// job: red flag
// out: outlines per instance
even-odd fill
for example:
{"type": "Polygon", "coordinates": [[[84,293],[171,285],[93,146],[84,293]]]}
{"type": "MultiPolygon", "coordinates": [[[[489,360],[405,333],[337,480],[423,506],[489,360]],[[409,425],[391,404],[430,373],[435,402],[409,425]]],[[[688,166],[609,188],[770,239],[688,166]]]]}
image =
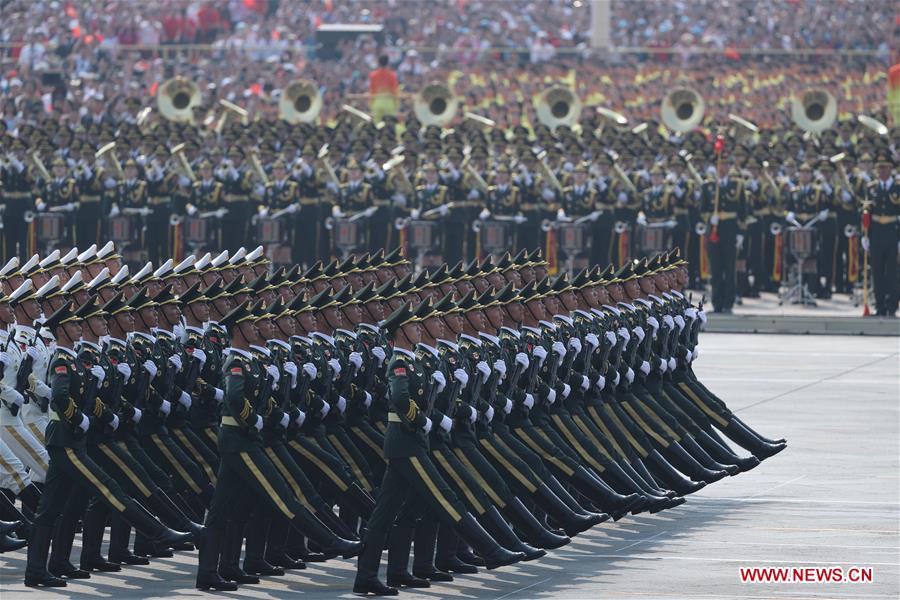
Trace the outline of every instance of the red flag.
{"type": "Polygon", "coordinates": [[[724,139],[720,134],[716,138],[714,146],[714,150],[717,155],[723,154],[724,146],[724,139]]]}

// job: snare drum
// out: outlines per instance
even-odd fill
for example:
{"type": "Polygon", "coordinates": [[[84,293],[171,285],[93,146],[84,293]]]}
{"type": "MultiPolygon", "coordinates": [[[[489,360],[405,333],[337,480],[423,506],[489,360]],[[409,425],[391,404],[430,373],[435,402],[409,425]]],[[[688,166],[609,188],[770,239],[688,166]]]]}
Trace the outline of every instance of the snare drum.
{"type": "Polygon", "coordinates": [[[484,251],[491,254],[504,252],[512,250],[514,245],[512,240],[510,223],[505,221],[488,220],[482,222],[480,233],[481,233],[481,245],[484,251]]]}
{"type": "Polygon", "coordinates": [[[121,214],[108,219],[108,238],[118,246],[122,246],[134,242],[137,236],[135,225],[135,218],[131,215],[125,215],[121,214]]]}
{"type": "Polygon", "coordinates": [[[560,248],[568,255],[575,256],[587,250],[587,237],[586,233],[587,229],[586,225],[573,223],[557,223],[560,248]]]}
{"type": "Polygon", "coordinates": [[[410,249],[417,251],[429,251],[435,248],[437,244],[438,230],[438,222],[422,220],[414,220],[409,222],[408,227],[408,241],[410,249]]]}
{"type": "Polygon", "coordinates": [[[665,230],[661,227],[645,227],[641,228],[640,238],[641,252],[645,255],[657,254],[661,252],[665,249],[665,230]]]}
{"type": "Polygon", "coordinates": [[[787,230],[787,246],[789,250],[794,256],[803,258],[812,256],[814,252],[815,238],[815,229],[791,228],[787,230]]]}
{"type": "Polygon", "coordinates": [[[35,228],[37,240],[44,243],[57,243],[61,241],[65,230],[66,216],[60,213],[42,212],[35,215],[35,228]]]}
{"type": "Polygon", "coordinates": [[[333,227],[334,242],[337,247],[351,249],[362,245],[361,235],[362,231],[357,221],[352,221],[348,219],[335,219],[333,227]]]}
{"type": "Polygon", "coordinates": [[[185,243],[191,245],[205,245],[213,242],[215,235],[215,229],[210,219],[193,216],[188,216],[184,218],[182,229],[185,243]]]}
{"type": "Polygon", "coordinates": [[[287,239],[287,228],[283,226],[284,224],[281,218],[260,218],[257,224],[257,234],[258,242],[265,245],[278,244],[284,243],[287,239]]]}

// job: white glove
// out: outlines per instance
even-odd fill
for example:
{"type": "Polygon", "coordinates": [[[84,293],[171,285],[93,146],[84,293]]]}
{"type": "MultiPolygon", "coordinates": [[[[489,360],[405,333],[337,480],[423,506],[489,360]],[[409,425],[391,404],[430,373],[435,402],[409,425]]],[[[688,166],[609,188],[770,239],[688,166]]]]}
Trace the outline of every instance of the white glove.
{"type": "Polygon", "coordinates": [[[668,366],[668,362],[664,359],[660,358],[659,361],[658,369],[659,369],[661,373],[663,373],[667,370],[668,366]]]}
{"type": "Polygon", "coordinates": [[[5,368],[10,366],[12,362],[11,358],[7,352],[3,351],[4,352],[0,352],[0,364],[2,364],[5,368]]]}
{"type": "Polygon", "coordinates": [[[413,220],[418,220],[420,217],[421,212],[420,209],[412,209],[410,213],[410,219],[413,220]]]}
{"type": "Polygon", "coordinates": [[[106,375],[104,370],[98,365],[93,365],[90,370],[91,374],[97,379],[99,386],[104,380],[106,375]]]}
{"type": "Polygon", "coordinates": [[[82,414],[82,419],[79,425],[83,432],[87,432],[89,428],[90,424],[90,420],[89,419],[86,415],[82,414]]]}
{"type": "Polygon", "coordinates": [[[186,210],[188,215],[193,216],[198,212],[198,209],[194,206],[190,204],[186,206],[186,210]]]}
{"type": "Polygon", "coordinates": [[[339,396],[338,399],[337,403],[337,407],[340,413],[344,414],[346,410],[347,402],[346,398],[342,396],[339,396]]]}
{"type": "Polygon", "coordinates": [[[820,221],[823,221],[829,217],[829,213],[828,209],[823,209],[818,213],[818,217],[820,221]]]}
{"type": "Polygon", "coordinates": [[[337,359],[331,358],[327,364],[332,368],[333,374],[333,379],[337,379],[341,372],[342,368],[340,364],[337,359]]]}
{"type": "Polygon", "coordinates": [[[571,387],[569,384],[563,383],[563,387],[562,394],[564,399],[568,398],[571,392],[571,387]]]}
{"type": "Polygon", "coordinates": [[[450,207],[445,204],[438,206],[437,209],[440,216],[447,216],[450,212],[450,207]]]}
{"type": "Polygon", "coordinates": [[[432,428],[432,422],[430,418],[426,417],[425,422],[423,426],[423,429],[426,434],[429,434],[432,428]]]}
{"type": "Polygon", "coordinates": [[[24,403],[24,399],[23,395],[16,390],[10,387],[11,388],[7,390],[7,394],[12,397],[12,402],[16,405],[21,407],[24,403]]]}
{"type": "Polygon", "coordinates": [[[634,370],[629,367],[627,371],[626,372],[626,380],[627,380],[629,384],[633,383],[635,375],[634,370]]]}
{"type": "Polygon", "coordinates": [[[507,369],[505,362],[501,359],[496,359],[493,364],[493,369],[497,371],[500,375],[501,379],[505,378],[506,373],[507,369]]]}
{"type": "Polygon", "coordinates": [[[868,237],[869,236],[865,236],[861,238],[861,244],[864,251],[868,252],[870,248],[870,241],[868,237]]]}
{"type": "Polygon", "coordinates": [[[513,407],[513,403],[512,402],[509,398],[506,398],[506,401],[504,407],[504,412],[509,415],[513,407]]]}
{"type": "Polygon", "coordinates": [[[677,367],[677,360],[673,357],[672,357],[668,359],[668,367],[669,371],[674,371],[677,367]]]}
{"type": "Polygon", "coordinates": [[[190,395],[183,391],[182,391],[177,401],[185,407],[189,409],[192,403],[192,400],[190,395]]]}
{"type": "Polygon", "coordinates": [[[292,214],[296,213],[298,209],[298,208],[296,204],[292,204],[287,207],[286,208],[287,213],[292,214]]]}
{"type": "Polygon", "coordinates": [[[710,223],[713,225],[718,225],[719,221],[719,217],[717,214],[713,214],[710,218],[710,223]]]}
{"type": "Polygon", "coordinates": [[[673,321],[678,327],[679,332],[680,332],[684,329],[685,325],[685,321],[683,316],[681,315],[676,315],[673,320],[673,321]]]}
{"type": "Polygon", "coordinates": [[[261,431],[263,427],[264,423],[262,417],[258,415],[256,417],[256,422],[255,420],[254,427],[258,430],[256,431],[261,431]]]}
{"type": "Polygon", "coordinates": [[[534,398],[532,394],[530,394],[526,393],[523,403],[529,410],[534,406],[534,398]]]}
{"type": "Polygon", "coordinates": [[[445,415],[441,418],[440,427],[449,433],[451,431],[453,422],[445,415]]]}
{"type": "Polygon", "coordinates": [[[638,225],[645,226],[647,225],[647,218],[645,213],[641,212],[639,212],[636,218],[636,222],[638,225]]]}
{"type": "MultiPolygon", "coordinates": [[[[344,214],[342,210],[338,207],[334,206],[332,210],[332,216],[335,218],[343,218],[344,214]]],[[[326,187],[328,187],[328,184],[326,184],[326,187]]]]}
{"type": "Polygon", "coordinates": [[[701,323],[701,329],[705,329],[705,328],[707,321],[707,316],[705,311],[701,309],[698,313],[698,318],[700,319],[701,323]]]}
{"type": "Polygon", "coordinates": [[[469,421],[470,423],[474,423],[477,418],[477,412],[473,407],[469,407],[469,421]]]}
{"type": "Polygon", "coordinates": [[[568,345],[569,349],[574,351],[576,357],[581,351],[582,347],[581,341],[577,338],[572,337],[569,341],[568,345]]]}
{"type": "Polygon", "coordinates": [[[789,211],[786,215],[785,217],[786,221],[791,222],[795,221],[796,220],[796,216],[794,212],[793,211],[789,211]]]}
{"type": "Polygon", "coordinates": [[[593,333],[589,333],[585,336],[585,340],[588,345],[591,346],[591,352],[600,346],[600,342],[598,336],[593,333]]]}
{"type": "Polygon", "coordinates": [[[605,337],[608,342],[610,345],[614,345],[616,342],[616,334],[610,331],[606,331],[605,333],[605,337]]]}
{"type": "Polygon", "coordinates": [[[558,341],[552,344],[552,350],[558,355],[560,363],[564,358],[567,352],[563,343],[558,341]]]}
{"type": "Polygon", "coordinates": [[[170,402],[166,400],[162,400],[160,407],[160,411],[165,415],[169,414],[171,410],[171,406],[170,402]]]}
{"type": "Polygon", "coordinates": [[[547,353],[546,349],[539,345],[538,345],[533,348],[532,353],[535,357],[537,357],[539,361],[539,365],[543,365],[544,360],[546,359],[547,353]]]}
{"type": "Polygon", "coordinates": [[[551,405],[555,403],[557,396],[556,390],[551,388],[548,392],[547,398],[547,402],[551,405]]]}
{"type": "Polygon", "coordinates": [[[317,369],[315,365],[311,362],[303,363],[303,370],[307,375],[310,379],[315,379],[317,375],[317,369]]]}
{"type": "Polygon", "coordinates": [[[453,375],[456,380],[460,382],[461,386],[461,389],[464,389],[466,387],[468,380],[468,374],[463,369],[459,368],[455,370],[453,375]]]}
{"type": "Polygon", "coordinates": [[[673,318],[669,315],[663,315],[663,320],[666,326],[670,329],[674,329],[675,327],[675,322],[673,318]]]}
{"type": "Polygon", "coordinates": [[[277,367],[273,365],[266,365],[265,368],[266,372],[271,378],[272,376],[273,384],[277,384],[280,379],[280,373],[277,367]]]}
{"type": "Polygon", "coordinates": [[[744,240],[744,236],[741,234],[737,234],[736,237],[736,247],[740,249],[743,245],[744,240]]]}
{"type": "Polygon", "coordinates": [[[586,391],[590,386],[590,379],[586,376],[582,376],[581,391],[586,391]]]}
{"type": "Polygon", "coordinates": [[[617,330],[618,335],[626,342],[626,345],[630,340],[630,333],[627,328],[623,327],[622,327],[617,330]]]}
{"type": "Polygon", "coordinates": [[[556,217],[557,221],[566,221],[567,217],[564,209],[560,208],[561,209],[558,209],[556,217]]]}
{"type": "Polygon", "coordinates": [[[281,420],[280,420],[279,424],[282,429],[286,429],[290,421],[289,415],[287,413],[283,413],[281,420]]]}
{"type": "Polygon", "coordinates": [[[182,368],[182,362],[180,356],[176,355],[173,355],[168,358],[169,363],[173,365],[177,371],[181,372],[182,368]]]}
{"type": "Polygon", "coordinates": [[[29,346],[25,351],[27,356],[31,357],[33,362],[38,360],[39,356],[39,354],[36,348],[32,346],[29,346]]]}
{"type": "Polygon", "coordinates": [[[117,430],[117,429],[119,425],[119,417],[115,414],[113,414],[113,419],[109,424],[113,431],[117,430]]]}
{"type": "Polygon", "coordinates": [[[379,346],[374,346],[371,351],[372,355],[377,359],[379,367],[382,364],[386,357],[386,354],[383,348],[379,346]]]}
{"type": "Polygon", "coordinates": [[[699,355],[699,348],[695,347],[692,353],[692,361],[697,359],[699,355]]]}
{"type": "Polygon", "coordinates": [[[641,343],[644,339],[646,334],[641,326],[636,326],[633,331],[638,339],[638,343],[641,343]]]}
{"type": "Polygon", "coordinates": [[[647,361],[642,361],[641,365],[640,365],[639,369],[645,376],[649,374],[651,367],[649,362],[647,361]]]}
{"type": "Polygon", "coordinates": [[[299,415],[295,418],[294,422],[298,425],[298,427],[302,426],[305,421],[306,416],[304,411],[300,410],[302,411],[298,411],[299,415]]]}
{"type": "Polygon", "coordinates": [[[616,387],[618,386],[621,380],[620,372],[616,371],[615,376],[614,383],[613,381],[613,386],[616,387]]]}
{"type": "Polygon", "coordinates": [[[119,363],[115,366],[117,370],[126,380],[130,378],[132,372],[130,366],[126,363],[119,363]]]}
{"type": "Polygon", "coordinates": [[[486,383],[488,378],[491,373],[491,369],[488,364],[484,361],[479,361],[476,365],[476,370],[481,373],[482,377],[482,384],[486,383]]]}
{"type": "Polygon", "coordinates": [[[69,202],[61,206],[62,209],[67,212],[71,212],[75,210],[76,206],[77,205],[73,202],[69,202]]]}
{"type": "Polygon", "coordinates": [[[364,392],[365,395],[364,402],[363,401],[365,407],[368,408],[371,406],[373,398],[372,395],[368,392],[364,392]]]}
{"type": "Polygon", "coordinates": [[[489,218],[491,213],[485,207],[479,214],[479,220],[483,221],[488,219],[489,218]]]}
{"type": "Polygon", "coordinates": [[[492,421],[494,414],[494,409],[490,404],[484,413],[486,421],[489,423],[492,421]]]}
{"type": "Polygon", "coordinates": [[[659,329],[660,326],[658,321],[655,317],[651,316],[648,316],[647,321],[648,323],[652,328],[654,332],[659,329]]]}
{"type": "Polygon", "coordinates": [[[298,370],[296,364],[290,361],[288,361],[283,364],[283,368],[285,372],[290,376],[291,380],[291,386],[292,388],[296,387],[298,370]]]}
{"type": "Polygon", "coordinates": [[[329,403],[325,402],[324,402],[321,410],[320,413],[321,418],[325,418],[330,411],[331,407],[329,403]]]}
{"type": "Polygon", "coordinates": [[[362,364],[362,355],[358,352],[351,352],[348,357],[349,362],[355,366],[357,370],[361,368],[362,364]]]}
{"type": "Polygon", "coordinates": [[[446,385],[446,379],[443,374],[443,373],[439,371],[435,371],[431,377],[433,381],[437,384],[437,393],[439,394],[445,389],[446,385]]]}
{"type": "Polygon", "coordinates": [[[224,399],[224,392],[222,389],[218,388],[214,388],[214,400],[218,403],[222,402],[224,399]]]}
{"type": "Polygon", "coordinates": [[[200,368],[202,369],[207,359],[206,353],[202,350],[198,348],[195,348],[191,355],[193,358],[197,359],[200,363],[200,368]]]}
{"type": "Polygon", "coordinates": [[[135,423],[139,423],[142,417],[142,410],[136,407],[135,406],[133,410],[132,421],[135,423]]]}
{"type": "Polygon", "coordinates": [[[41,212],[45,211],[47,207],[46,203],[40,200],[38,200],[36,204],[36,207],[39,212],[41,212]]]}
{"type": "Polygon", "coordinates": [[[260,207],[258,211],[258,214],[260,218],[265,218],[269,215],[269,211],[267,207],[260,207]]]}
{"type": "Polygon", "coordinates": [[[606,383],[606,379],[604,376],[600,375],[595,385],[598,391],[602,391],[605,387],[606,383]]]}
{"type": "Polygon", "coordinates": [[[521,366],[523,371],[529,368],[530,362],[527,355],[522,352],[518,352],[515,357],[515,362],[521,366]]]}

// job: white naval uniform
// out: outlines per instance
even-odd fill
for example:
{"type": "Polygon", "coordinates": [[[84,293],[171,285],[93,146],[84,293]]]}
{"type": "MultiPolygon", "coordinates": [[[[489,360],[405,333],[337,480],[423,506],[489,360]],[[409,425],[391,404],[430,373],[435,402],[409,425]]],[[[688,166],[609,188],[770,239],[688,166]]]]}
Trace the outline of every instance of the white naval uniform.
{"type": "MultiPolygon", "coordinates": [[[[24,348],[14,341],[8,344],[7,351],[11,361],[4,371],[3,377],[0,381],[0,399],[2,403],[0,410],[0,438],[30,471],[31,479],[42,483],[46,477],[49,461],[49,456],[44,446],[24,423],[20,415],[25,402],[22,393],[16,390],[16,375],[20,364],[27,355],[24,348]],[[15,404],[19,404],[19,412],[14,415],[9,408],[15,404]]],[[[2,345],[7,346],[5,339],[2,345]]]]}
{"type": "Polygon", "coordinates": [[[41,411],[41,400],[45,398],[44,405],[48,405],[51,391],[47,381],[47,375],[51,358],[53,354],[53,348],[49,347],[45,341],[33,328],[17,325],[15,329],[15,341],[20,349],[22,344],[34,347],[38,352],[38,358],[33,362],[32,373],[29,379],[29,389],[32,393],[33,397],[20,411],[19,415],[25,425],[36,439],[43,445],[45,444],[44,433],[49,422],[49,412],[41,411]]]}

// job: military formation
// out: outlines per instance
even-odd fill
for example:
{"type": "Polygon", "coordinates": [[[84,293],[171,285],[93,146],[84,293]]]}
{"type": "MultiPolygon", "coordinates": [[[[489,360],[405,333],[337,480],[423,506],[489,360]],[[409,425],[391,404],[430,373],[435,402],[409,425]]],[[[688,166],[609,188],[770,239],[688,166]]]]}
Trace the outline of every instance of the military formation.
{"type": "Polygon", "coordinates": [[[895,142],[856,121],[845,120],[816,136],[789,129],[762,129],[752,134],[733,123],[709,123],[688,133],[672,132],[656,121],[637,128],[619,127],[598,114],[584,114],[574,127],[521,124],[506,130],[465,118],[451,128],[424,126],[411,114],[402,121],[390,116],[375,125],[344,112],[335,122],[289,124],[272,116],[245,123],[233,118],[217,131],[176,121],[90,121],[71,127],[48,119],[3,136],[0,172],[5,258],[115,240],[130,266],[261,243],[275,264],[308,268],[320,260],[400,247],[422,267],[467,261],[521,248],[543,248],[552,270],[610,263],[621,266],[630,260],[676,246],[689,261],[689,286],[694,289],[711,282],[713,311],[730,312],[736,299],[783,289],[793,268],[802,268],[811,295],[822,299],[860,287],[870,266],[878,314],[893,315],[897,309],[897,253],[900,200],[895,142]]]}
{"type": "Polygon", "coordinates": [[[748,470],[787,447],[750,429],[693,372],[705,311],[684,294],[689,268],[676,249],[634,262],[550,277],[540,250],[416,272],[399,250],[362,254],[309,267],[274,268],[261,248],[146,265],[132,273],[111,242],[102,247],[7,262],[0,270],[2,436],[0,440],[0,548],[6,552],[27,546],[26,586],[60,587],[96,572],[115,572],[183,552],[197,551],[197,588],[226,591],[320,561],[359,557],[354,593],[384,595],[541,557],[607,520],[674,509],[705,485],[748,470]],[[387,548],[386,585],[378,575],[387,548]],[[72,552],[80,522],[81,551],[72,552]]]}

